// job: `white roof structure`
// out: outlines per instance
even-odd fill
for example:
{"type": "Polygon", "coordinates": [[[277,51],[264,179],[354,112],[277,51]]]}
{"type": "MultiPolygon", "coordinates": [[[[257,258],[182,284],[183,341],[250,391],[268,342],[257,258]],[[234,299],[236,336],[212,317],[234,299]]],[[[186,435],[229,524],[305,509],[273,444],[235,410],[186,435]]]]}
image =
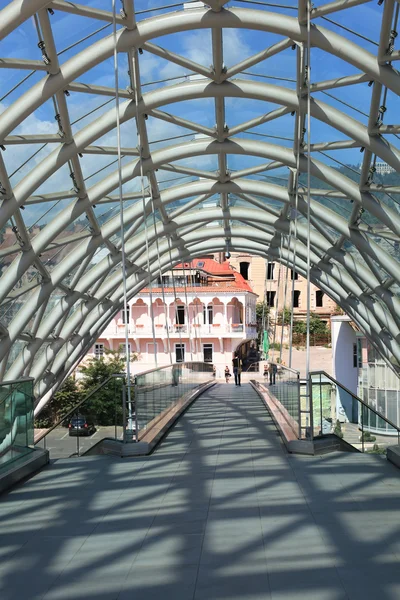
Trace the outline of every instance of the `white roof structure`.
{"type": "Polygon", "coordinates": [[[224,249],[251,252],[289,265],[314,282],[346,311],[393,368],[400,372],[399,184],[387,186],[375,169],[375,161],[384,162],[400,173],[399,110],[400,75],[395,67],[400,57],[396,44],[399,4],[393,0],[373,4],[362,0],[271,3],[246,0],[211,0],[207,4],[148,5],[146,1],[122,0],[122,10],[116,14],[114,34],[113,0],[99,0],[84,4],[59,0],[13,0],[0,12],[1,68],[0,127],[0,378],[35,377],[37,398],[48,397],[71,371],[123,303],[122,250],[126,259],[127,290],[130,297],[173,263],[224,249]],[[119,56],[117,73],[114,68],[114,48],[119,56]],[[121,170],[117,167],[120,144],[121,170]]]}

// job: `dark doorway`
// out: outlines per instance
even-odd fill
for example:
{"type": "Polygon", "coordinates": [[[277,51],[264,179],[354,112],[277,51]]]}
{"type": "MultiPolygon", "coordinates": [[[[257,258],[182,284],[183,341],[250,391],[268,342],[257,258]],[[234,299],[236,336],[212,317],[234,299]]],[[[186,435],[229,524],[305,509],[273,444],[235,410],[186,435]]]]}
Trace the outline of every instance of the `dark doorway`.
{"type": "Polygon", "coordinates": [[[178,305],[176,309],[176,323],[182,325],[185,323],[185,307],[182,305],[178,305]]]}

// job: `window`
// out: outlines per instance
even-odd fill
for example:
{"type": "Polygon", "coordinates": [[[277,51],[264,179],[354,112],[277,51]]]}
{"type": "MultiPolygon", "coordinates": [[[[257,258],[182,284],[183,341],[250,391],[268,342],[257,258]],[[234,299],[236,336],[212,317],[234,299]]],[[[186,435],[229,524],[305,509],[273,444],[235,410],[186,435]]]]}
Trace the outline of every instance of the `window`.
{"type": "Polygon", "coordinates": [[[104,354],[104,344],[102,343],[96,343],[94,346],[94,353],[96,358],[102,357],[104,354]]]}
{"type": "Polygon", "coordinates": [[[298,280],[298,275],[292,268],[291,271],[291,280],[298,280]]]}
{"type": "Polygon", "coordinates": [[[213,361],[213,345],[211,344],[203,344],[203,358],[204,362],[207,362],[212,363],[213,361]]]}
{"type": "Polygon", "coordinates": [[[125,309],[123,308],[121,312],[121,315],[122,321],[125,325],[125,323],[129,323],[130,319],[130,309],[128,306],[125,313],[125,309]],[[125,318],[125,314],[126,316],[126,321],[125,318]]]}
{"type": "Polygon", "coordinates": [[[185,358],[185,344],[175,344],[175,348],[176,362],[184,362],[185,358]]]}
{"type": "Polygon", "coordinates": [[[178,305],[176,309],[176,323],[179,324],[183,325],[185,322],[185,307],[182,305],[178,305]]]}
{"type": "Polygon", "coordinates": [[[208,313],[208,322],[209,324],[213,324],[213,307],[212,305],[208,305],[207,309],[208,313]]]}
{"type": "Polygon", "coordinates": [[[300,295],[300,291],[294,291],[293,302],[293,306],[294,308],[298,308],[299,306],[300,295]]]}
{"type": "Polygon", "coordinates": [[[275,264],[273,263],[268,263],[267,266],[267,280],[273,280],[274,278],[274,270],[275,264]]]}
{"type": "Polygon", "coordinates": [[[316,292],[316,307],[323,307],[323,298],[324,294],[322,291],[318,290],[316,292]]]}
{"type": "Polygon", "coordinates": [[[154,359],[154,357],[158,352],[158,344],[156,343],[151,342],[146,344],[147,352],[147,354],[150,359],[154,359]]]}
{"type": "Polygon", "coordinates": [[[270,291],[266,293],[266,301],[268,306],[270,307],[274,307],[275,301],[276,292],[274,291],[270,291]]]}
{"type": "Polygon", "coordinates": [[[240,262],[240,273],[246,281],[249,279],[249,271],[250,263],[248,262],[240,262]]]}
{"type": "MultiPolygon", "coordinates": [[[[125,355],[126,350],[126,346],[125,343],[120,343],[119,346],[119,352],[125,355]]],[[[131,354],[131,345],[132,344],[128,343],[128,356],[132,355],[131,354]]]]}
{"type": "Polygon", "coordinates": [[[358,363],[358,367],[360,370],[363,366],[362,361],[362,341],[363,340],[359,339],[357,341],[357,345],[358,363]]]}
{"type": "Polygon", "coordinates": [[[358,366],[358,357],[357,344],[353,344],[353,368],[357,368],[358,366]]]}

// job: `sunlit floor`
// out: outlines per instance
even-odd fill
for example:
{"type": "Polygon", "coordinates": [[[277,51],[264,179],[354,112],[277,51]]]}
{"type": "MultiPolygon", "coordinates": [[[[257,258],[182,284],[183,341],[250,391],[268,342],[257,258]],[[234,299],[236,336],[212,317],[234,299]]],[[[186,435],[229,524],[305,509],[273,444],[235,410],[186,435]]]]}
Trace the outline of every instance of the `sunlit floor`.
{"type": "Polygon", "coordinates": [[[0,501],[0,600],[112,600],[204,600],[340,600],[400,600],[400,472],[379,456],[338,453],[315,458],[286,456],[276,431],[260,400],[248,384],[239,386],[220,384],[199,398],[153,455],[141,460],[98,457],[59,460],[0,501]]]}

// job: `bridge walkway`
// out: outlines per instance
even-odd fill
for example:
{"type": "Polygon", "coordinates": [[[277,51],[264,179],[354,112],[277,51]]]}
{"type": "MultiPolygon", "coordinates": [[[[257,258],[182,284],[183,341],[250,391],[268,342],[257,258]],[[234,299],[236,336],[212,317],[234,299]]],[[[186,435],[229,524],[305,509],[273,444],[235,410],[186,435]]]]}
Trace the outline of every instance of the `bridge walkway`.
{"type": "Polygon", "coordinates": [[[59,460],[0,500],[0,596],[2,600],[125,600],[139,599],[153,600],[398,600],[400,596],[400,472],[377,455],[337,453],[316,457],[288,456],[267,412],[250,385],[217,384],[195,402],[151,456],[139,459],[118,459],[101,456],[59,460]]]}

